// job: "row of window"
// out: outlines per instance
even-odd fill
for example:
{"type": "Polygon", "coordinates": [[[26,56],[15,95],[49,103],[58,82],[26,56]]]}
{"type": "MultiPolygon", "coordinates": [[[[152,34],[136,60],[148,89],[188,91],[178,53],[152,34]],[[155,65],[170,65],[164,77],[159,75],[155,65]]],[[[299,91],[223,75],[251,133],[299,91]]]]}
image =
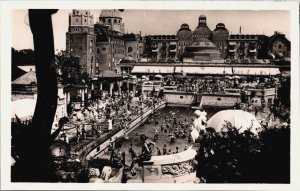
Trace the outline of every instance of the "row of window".
{"type": "MultiPolygon", "coordinates": [[[[112,23],[112,19],[103,19],[102,17],[101,21],[104,23],[110,23],[108,24],[112,23]]],[[[113,19],[113,23],[117,23],[120,24],[121,23],[121,19],[113,19]]]]}
{"type": "MultiPolygon", "coordinates": [[[[76,11],[76,14],[79,15],[79,11],[76,11]]],[[[73,10],[73,15],[75,15],[75,10],[73,10]]],[[[85,13],[87,16],[89,12],[87,11],[85,13]]]]}
{"type": "Polygon", "coordinates": [[[209,38],[210,35],[193,35],[193,37],[198,37],[205,38],[209,38]]]}
{"type": "MultiPolygon", "coordinates": [[[[281,43],[280,45],[279,43],[278,48],[281,49],[282,47],[281,43]]],[[[276,44],[274,44],[273,48],[277,48],[276,44]]]]}

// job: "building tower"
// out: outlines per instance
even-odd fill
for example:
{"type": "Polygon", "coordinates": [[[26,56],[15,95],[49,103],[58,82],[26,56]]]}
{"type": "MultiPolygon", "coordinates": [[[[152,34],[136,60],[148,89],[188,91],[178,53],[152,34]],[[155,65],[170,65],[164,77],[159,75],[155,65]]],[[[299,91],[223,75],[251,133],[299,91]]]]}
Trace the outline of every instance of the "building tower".
{"type": "Polygon", "coordinates": [[[82,72],[86,72],[90,77],[94,74],[95,62],[94,56],[95,42],[96,38],[94,33],[94,29],[93,16],[89,10],[80,10],[74,9],[69,15],[69,26],[68,31],[66,34],[66,49],[70,54],[71,56],[80,57],[80,63],[82,68],[82,72]]]}
{"type": "Polygon", "coordinates": [[[122,19],[121,14],[119,10],[111,9],[113,10],[102,10],[99,17],[99,21],[94,26],[96,37],[96,69],[95,74],[100,73],[100,70],[110,70],[115,71],[119,62],[125,57],[125,53],[124,32],[124,23],[122,23],[122,19]],[[99,72],[96,71],[99,70],[99,72]]]}
{"type": "Polygon", "coordinates": [[[193,35],[192,37],[193,32],[190,29],[188,24],[184,23],[183,23],[180,28],[177,32],[178,43],[177,48],[177,55],[179,55],[179,57],[182,57],[183,53],[184,53],[185,47],[191,45],[193,42],[193,35]]]}
{"type": "Polygon", "coordinates": [[[102,10],[100,15],[99,20],[100,25],[103,25],[108,27],[111,31],[115,31],[115,32],[124,34],[124,23],[122,23],[122,19],[120,11],[116,9],[113,9],[109,10],[102,10]]]}
{"type": "Polygon", "coordinates": [[[210,40],[211,40],[211,31],[207,25],[206,18],[206,16],[204,15],[200,15],[198,21],[198,25],[194,31],[193,34],[193,40],[194,42],[201,41],[202,41],[202,38],[206,38],[210,40]]]}
{"type": "Polygon", "coordinates": [[[212,32],[212,42],[213,44],[221,49],[221,57],[224,58],[226,57],[227,49],[227,42],[226,42],[229,37],[229,31],[228,31],[223,23],[219,23],[215,26],[217,27],[212,32]]]}

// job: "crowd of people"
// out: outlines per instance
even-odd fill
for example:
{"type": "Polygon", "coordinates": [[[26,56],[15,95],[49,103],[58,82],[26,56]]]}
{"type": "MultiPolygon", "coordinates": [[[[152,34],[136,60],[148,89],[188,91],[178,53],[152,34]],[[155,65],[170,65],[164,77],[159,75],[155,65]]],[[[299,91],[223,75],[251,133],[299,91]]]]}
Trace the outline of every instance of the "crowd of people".
{"type": "Polygon", "coordinates": [[[197,91],[201,93],[225,93],[225,89],[236,88],[242,90],[249,87],[251,88],[274,87],[277,81],[274,77],[258,78],[259,77],[253,78],[241,76],[231,76],[233,77],[227,76],[211,76],[199,77],[183,76],[177,77],[169,76],[164,79],[164,85],[169,86],[177,86],[177,91],[197,91]]]}
{"type": "Polygon", "coordinates": [[[155,104],[162,101],[156,97],[151,97],[140,95],[138,99],[134,99],[133,93],[122,92],[124,93],[109,95],[111,94],[107,94],[101,98],[103,99],[90,100],[83,106],[76,110],[75,104],[74,102],[69,118],[69,122],[65,124],[65,128],[61,134],[61,139],[67,142],[71,139],[75,139],[77,143],[87,140],[88,136],[92,137],[96,134],[98,138],[99,137],[104,134],[109,133],[111,137],[113,132],[123,129],[127,129],[130,122],[133,118],[135,116],[143,114],[145,108],[149,108],[153,109],[155,104]],[[68,132],[68,127],[72,127],[76,129],[76,134],[68,132]]]}

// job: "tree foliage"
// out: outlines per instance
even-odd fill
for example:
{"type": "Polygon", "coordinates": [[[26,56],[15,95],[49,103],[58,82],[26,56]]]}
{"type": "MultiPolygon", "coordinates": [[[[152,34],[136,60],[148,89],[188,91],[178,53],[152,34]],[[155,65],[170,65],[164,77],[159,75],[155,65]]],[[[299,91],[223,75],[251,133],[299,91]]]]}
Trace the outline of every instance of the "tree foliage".
{"type": "Polygon", "coordinates": [[[225,128],[227,128],[227,132],[218,133],[214,131],[203,133],[198,154],[196,158],[198,162],[197,172],[199,177],[204,177],[207,181],[207,183],[288,183],[290,179],[289,175],[290,169],[290,158],[289,154],[290,150],[290,131],[289,127],[274,127],[263,130],[257,137],[248,131],[240,134],[237,129],[230,124],[227,124],[225,128]]]}
{"type": "Polygon", "coordinates": [[[34,65],[34,51],[31,49],[15,50],[17,49],[11,48],[12,64],[13,66],[28,65],[34,65]]]}
{"type": "Polygon", "coordinates": [[[72,56],[66,51],[61,51],[56,55],[56,59],[57,65],[62,83],[63,84],[81,84],[86,83],[89,81],[88,78],[88,74],[85,72],[83,70],[80,64],[80,59],[81,58],[72,56]]]}
{"type": "Polygon", "coordinates": [[[13,48],[11,48],[11,58],[12,60],[11,65],[12,69],[11,78],[12,81],[24,74],[27,73],[24,71],[17,67],[19,66],[30,65],[34,65],[34,53],[32,49],[29,49],[17,50],[13,48]]]}

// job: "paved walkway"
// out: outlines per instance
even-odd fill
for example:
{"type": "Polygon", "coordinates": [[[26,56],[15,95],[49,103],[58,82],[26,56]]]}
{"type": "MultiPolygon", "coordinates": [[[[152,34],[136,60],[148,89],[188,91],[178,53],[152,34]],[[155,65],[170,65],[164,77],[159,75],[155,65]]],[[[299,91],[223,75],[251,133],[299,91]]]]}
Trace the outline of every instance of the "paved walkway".
{"type": "MultiPolygon", "coordinates": [[[[97,145],[99,145],[103,143],[108,140],[109,140],[109,138],[117,133],[122,130],[115,125],[111,134],[111,136],[107,130],[103,130],[103,129],[107,129],[107,119],[105,119],[103,123],[97,124],[101,126],[101,131],[103,132],[100,136],[100,137],[95,134],[92,134],[92,130],[88,131],[87,130],[86,139],[84,140],[80,140],[80,142],[77,142],[76,137],[76,136],[71,139],[69,145],[70,143],[71,149],[71,153],[75,153],[77,152],[80,154],[84,153],[85,154],[89,154],[83,152],[88,152],[88,146],[94,142],[96,142],[97,145]]],[[[110,115],[117,119],[121,117],[122,113],[120,111],[116,117],[115,112],[114,110],[110,115]]],[[[132,115],[131,117],[131,121],[127,123],[129,124],[137,118],[140,117],[140,114],[136,115],[132,115]]],[[[131,106],[136,106],[138,103],[138,98],[134,98],[132,102],[131,106]]],[[[151,108],[147,107],[144,107],[143,110],[143,112],[145,112],[151,108]]]]}

